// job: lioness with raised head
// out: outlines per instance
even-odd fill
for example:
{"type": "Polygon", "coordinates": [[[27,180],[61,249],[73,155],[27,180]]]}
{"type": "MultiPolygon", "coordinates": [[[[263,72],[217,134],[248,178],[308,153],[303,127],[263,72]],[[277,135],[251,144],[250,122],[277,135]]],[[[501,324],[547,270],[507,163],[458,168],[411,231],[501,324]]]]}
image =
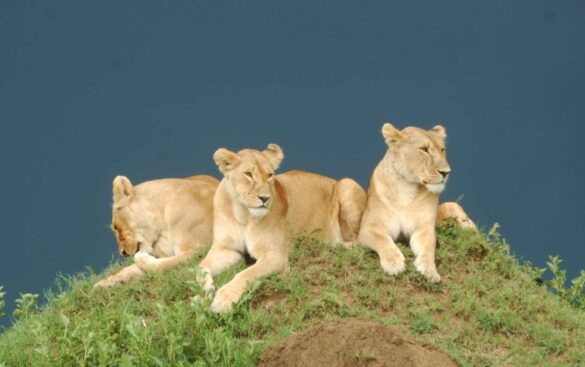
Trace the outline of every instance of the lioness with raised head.
{"type": "Polygon", "coordinates": [[[440,124],[427,131],[416,127],[409,127],[399,130],[389,123],[385,123],[382,129],[382,134],[388,147],[386,154],[374,171],[369,185],[367,206],[362,219],[359,237],[359,242],[369,247],[378,253],[383,270],[392,276],[403,271],[405,267],[405,258],[394,241],[401,237],[409,238],[411,247],[416,256],[414,264],[416,269],[432,282],[439,282],[441,278],[436,269],[435,262],[435,253],[436,241],[435,226],[438,215],[441,221],[452,216],[464,227],[471,228],[476,227],[457,203],[445,203],[439,206],[439,195],[445,187],[451,169],[447,160],[445,146],[446,131],[440,124]]]}
{"type": "Polygon", "coordinates": [[[149,181],[133,186],[126,176],[117,176],[113,182],[113,193],[112,228],[116,237],[120,254],[124,256],[134,256],[134,264],[123,269],[118,273],[96,283],[96,287],[109,286],[130,281],[141,277],[145,271],[167,269],[187,260],[194,251],[204,245],[211,243],[213,226],[213,196],[220,181],[210,176],[200,175],[182,179],[162,179],[149,181]]]}
{"type": "Polygon", "coordinates": [[[214,199],[214,227],[213,244],[209,252],[200,265],[204,290],[210,297],[214,292],[213,276],[240,260],[246,253],[256,260],[255,264],[242,271],[216,292],[210,309],[215,312],[225,312],[231,310],[233,304],[239,300],[249,282],[273,272],[283,272],[289,268],[288,257],[293,237],[321,229],[313,235],[323,240],[336,243],[354,240],[358,235],[360,221],[366,202],[365,192],[355,181],[346,178],[339,181],[319,175],[300,171],[292,171],[278,175],[274,175],[284,156],[280,146],[271,143],[264,151],[245,149],[236,153],[223,148],[216,150],[214,160],[224,177],[220,183],[214,199]]]}

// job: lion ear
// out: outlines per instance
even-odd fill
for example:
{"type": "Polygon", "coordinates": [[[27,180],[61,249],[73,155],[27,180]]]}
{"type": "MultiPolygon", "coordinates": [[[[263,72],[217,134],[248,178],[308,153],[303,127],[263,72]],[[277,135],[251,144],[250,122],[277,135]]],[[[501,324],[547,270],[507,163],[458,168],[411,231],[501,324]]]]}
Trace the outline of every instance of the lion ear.
{"type": "Polygon", "coordinates": [[[263,152],[267,157],[273,167],[274,170],[278,169],[284,157],[283,151],[279,145],[272,143],[267,146],[267,147],[263,152]]]}
{"type": "Polygon", "coordinates": [[[396,128],[390,123],[385,123],[382,128],[382,134],[384,138],[387,145],[389,146],[403,139],[403,136],[400,131],[396,128]]]}
{"type": "Polygon", "coordinates": [[[430,131],[439,137],[444,140],[445,139],[447,135],[446,133],[446,129],[441,125],[435,125],[430,131]]]}
{"type": "Polygon", "coordinates": [[[225,175],[226,173],[235,168],[239,165],[241,159],[240,158],[237,153],[235,153],[224,148],[219,148],[214,154],[213,158],[221,173],[225,175]]]}
{"type": "Polygon", "coordinates": [[[117,206],[121,205],[125,201],[129,199],[132,195],[133,187],[129,179],[125,176],[120,175],[115,177],[113,181],[113,196],[114,204],[117,206]]]}

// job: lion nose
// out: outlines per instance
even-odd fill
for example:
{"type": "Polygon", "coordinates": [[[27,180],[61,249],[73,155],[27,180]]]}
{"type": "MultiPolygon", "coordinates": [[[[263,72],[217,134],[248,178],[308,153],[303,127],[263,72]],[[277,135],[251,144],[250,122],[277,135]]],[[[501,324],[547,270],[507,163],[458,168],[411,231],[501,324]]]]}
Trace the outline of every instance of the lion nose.
{"type": "Polygon", "coordinates": [[[266,204],[266,202],[271,198],[268,196],[258,196],[258,198],[263,202],[261,203],[266,204]]]}
{"type": "Polygon", "coordinates": [[[444,177],[442,178],[446,178],[449,175],[450,171],[448,170],[440,170],[438,172],[444,177]]]}
{"type": "Polygon", "coordinates": [[[120,253],[121,255],[125,257],[129,256],[127,252],[125,250],[121,250],[120,253]]]}

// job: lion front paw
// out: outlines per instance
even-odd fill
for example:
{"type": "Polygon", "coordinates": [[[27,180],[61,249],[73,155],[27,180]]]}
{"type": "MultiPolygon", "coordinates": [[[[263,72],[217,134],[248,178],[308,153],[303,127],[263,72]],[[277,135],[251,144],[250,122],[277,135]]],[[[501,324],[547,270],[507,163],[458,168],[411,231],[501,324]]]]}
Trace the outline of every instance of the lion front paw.
{"type": "Polygon", "coordinates": [[[350,241],[344,241],[340,243],[342,244],[342,246],[347,249],[351,248],[357,245],[355,244],[357,243],[350,241]]]}
{"type": "Polygon", "coordinates": [[[196,279],[199,284],[204,292],[206,298],[213,298],[213,296],[215,292],[215,287],[214,283],[213,278],[207,270],[205,270],[198,272],[196,276],[196,279]]]}
{"type": "Polygon", "coordinates": [[[216,293],[211,305],[211,311],[217,313],[224,313],[231,312],[233,308],[233,304],[237,302],[240,297],[240,293],[232,290],[229,287],[223,286],[216,293]]]}
{"type": "Polygon", "coordinates": [[[191,296],[190,302],[191,306],[194,306],[202,304],[208,301],[212,298],[212,294],[206,294],[204,295],[196,295],[192,297],[191,296]]]}
{"type": "Polygon", "coordinates": [[[144,271],[151,270],[154,268],[157,262],[157,258],[147,253],[148,252],[138,251],[134,256],[134,261],[137,266],[144,271]]]}
{"type": "Polygon", "coordinates": [[[204,288],[204,295],[196,295],[191,298],[191,305],[200,304],[206,302],[204,301],[212,300],[214,297],[215,291],[215,287],[212,286],[209,290],[204,288]]]}
{"type": "Polygon", "coordinates": [[[416,270],[422,274],[426,278],[431,282],[435,283],[439,283],[441,281],[441,277],[437,271],[434,261],[430,260],[424,260],[420,258],[417,258],[414,263],[416,270]]]}
{"type": "Polygon", "coordinates": [[[116,278],[117,277],[111,276],[95,283],[93,287],[94,289],[97,288],[103,288],[113,286],[121,282],[116,278]]]}
{"type": "Polygon", "coordinates": [[[397,275],[405,270],[405,260],[404,255],[400,252],[396,252],[398,253],[391,257],[388,256],[384,257],[380,256],[380,262],[383,269],[387,274],[392,275],[397,275]]]}

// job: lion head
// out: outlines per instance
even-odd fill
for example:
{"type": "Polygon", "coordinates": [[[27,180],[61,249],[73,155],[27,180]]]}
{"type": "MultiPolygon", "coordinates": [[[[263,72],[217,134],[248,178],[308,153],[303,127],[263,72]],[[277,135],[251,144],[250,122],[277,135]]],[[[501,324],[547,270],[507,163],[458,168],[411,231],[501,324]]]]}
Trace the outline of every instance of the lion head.
{"type": "Polygon", "coordinates": [[[262,217],[268,213],[273,201],[274,188],[275,184],[275,173],[284,157],[282,149],[277,144],[269,144],[267,148],[263,151],[251,149],[245,149],[236,153],[223,148],[218,149],[214,154],[214,160],[220,171],[224,176],[232,198],[247,208],[251,215],[257,217],[262,217]]]}
{"type": "Polygon", "coordinates": [[[429,191],[435,193],[441,193],[444,189],[451,169],[447,160],[445,145],[446,131],[443,126],[438,125],[429,130],[422,129],[415,127],[409,127],[399,130],[389,123],[385,123],[382,129],[382,134],[388,147],[388,153],[391,157],[392,168],[407,182],[424,186],[429,191]]]}
{"type": "Polygon", "coordinates": [[[132,221],[133,217],[133,212],[131,206],[133,195],[133,187],[129,179],[124,176],[117,176],[113,182],[113,198],[112,221],[111,227],[116,237],[118,245],[119,253],[123,256],[130,256],[136,253],[140,248],[141,242],[137,240],[132,221]]]}

